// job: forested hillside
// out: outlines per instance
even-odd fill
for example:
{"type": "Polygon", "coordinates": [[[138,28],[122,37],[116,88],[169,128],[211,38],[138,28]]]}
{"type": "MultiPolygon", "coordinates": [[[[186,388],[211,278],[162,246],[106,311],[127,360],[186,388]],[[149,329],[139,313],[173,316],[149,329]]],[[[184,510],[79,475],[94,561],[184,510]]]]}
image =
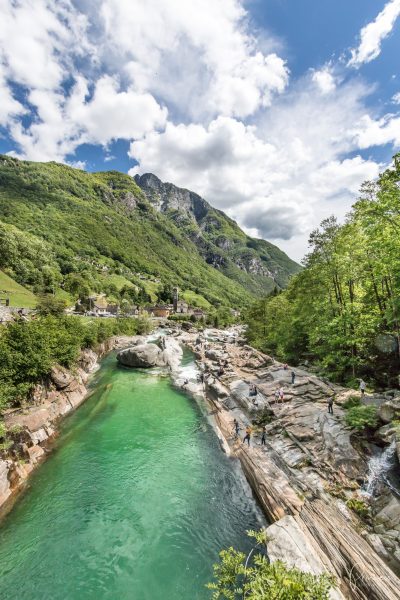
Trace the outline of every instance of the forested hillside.
{"type": "Polygon", "coordinates": [[[300,267],[273,245],[247,237],[235,223],[200,199],[209,213],[209,218],[200,223],[182,207],[175,205],[173,210],[161,211],[131,177],[118,172],[89,173],[56,163],[31,163],[0,155],[0,268],[20,284],[27,286],[35,293],[50,292],[69,294],[71,298],[95,292],[105,292],[109,297],[129,287],[135,291],[130,294],[132,299],[139,302],[149,300],[151,293],[163,284],[176,285],[201,302],[205,300],[214,305],[243,306],[253,297],[285,285],[292,273],[300,267]],[[217,245],[219,229],[225,243],[217,245]]]}
{"type": "Polygon", "coordinates": [[[249,326],[248,336],[250,341],[266,351],[275,353],[285,360],[298,362],[307,358],[316,362],[323,370],[341,380],[351,380],[358,376],[366,376],[386,386],[398,384],[400,319],[400,154],[394,158],[394,166],[380,175],[378,181],[365,183],[360,195],[344,225],[339,225],[334,217],[324,220],[319,228],[310,235],[310,251],[304,262],[305,269],[291,280],[287,291],[270,296],[256,303],[247,315],[249,326]]]}

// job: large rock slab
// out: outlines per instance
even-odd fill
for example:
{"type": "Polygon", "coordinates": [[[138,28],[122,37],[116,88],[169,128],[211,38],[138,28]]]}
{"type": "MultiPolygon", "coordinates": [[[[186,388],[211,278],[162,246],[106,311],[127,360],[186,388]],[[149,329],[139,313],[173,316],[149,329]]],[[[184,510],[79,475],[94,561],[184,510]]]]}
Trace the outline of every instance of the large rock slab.
{"type": "Polygon", "coordinates": [[[125,366],[136,368],[143,368],[162,367],[167,366],[174,370],[178,369],[180,365],[182,357],[182,348],[177,340],[173,338],[162,338],[160,342],[161,348],[156,344],[150,343],[136,345],[120,351],[117,355],[117,359],[119,363],[125,366]]]}
{"type": "MultiPolygon", "coordinates": [[[[272,562],[279,560],[285,563],[290,567],[295,567],[301,570],[315,575],[319,575],[327,572],[326,566],[318,556],[318,551],[311,537],[305,529],[301,527],[294,517],[287,515],[267,528],[267,534],[271,539],[268,543],[268,556],[272,562]]],[[[329,597],[333,600],[344,600],[345,596],[337,589],[332,589],[329,597]]]]}
{"type": "Polygon", "coordinates": [[[125,366],[137,368],[150,368],[158,366],[166,366],[162,350],[155,344],[148,344],[140,344],[121,351],[117,354],[117,359],[119,363],[125,366]]]}

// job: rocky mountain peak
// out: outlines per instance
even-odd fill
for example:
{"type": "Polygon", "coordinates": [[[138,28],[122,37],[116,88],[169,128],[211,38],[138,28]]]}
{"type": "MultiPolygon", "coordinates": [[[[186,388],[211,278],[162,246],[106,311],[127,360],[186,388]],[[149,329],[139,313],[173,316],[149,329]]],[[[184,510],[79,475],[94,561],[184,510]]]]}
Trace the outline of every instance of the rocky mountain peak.
{"type": "Polygon", "coordinates": [[[164,183],[152,173],[148,173],[135,176],[135,181],[145,194],[150,202],[161,212],[167,212],[171,210],[178,210],[186,213],[197,221],[201,220],[212,208],[201,196],[187,189],[178,187],[171,183],[164,183]]]}

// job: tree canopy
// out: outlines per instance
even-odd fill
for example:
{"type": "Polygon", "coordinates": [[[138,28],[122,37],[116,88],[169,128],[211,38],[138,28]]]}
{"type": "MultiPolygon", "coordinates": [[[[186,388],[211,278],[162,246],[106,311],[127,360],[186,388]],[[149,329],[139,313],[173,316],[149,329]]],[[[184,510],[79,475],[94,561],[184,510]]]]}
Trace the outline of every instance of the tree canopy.
{"type": "Polygon", "coordinates": [[[399,366],[400,314],[400,155],[397,155],[391,168],[382,173],[377,181],[364,183],[360,196],[344,224],[340,225],[334,217],[326,218],[309,238],[310,251],[305,259],[303,271],[292,278],[286,291],[266,297],[252,306],[246,315],[249,341],[265,351],[273,353],[282,359],[296,363],[307,358],[316,361],[326,372],[340,380],[351,380],[363,374],[380,381],[384,385],[396,384],[399,366]]]}

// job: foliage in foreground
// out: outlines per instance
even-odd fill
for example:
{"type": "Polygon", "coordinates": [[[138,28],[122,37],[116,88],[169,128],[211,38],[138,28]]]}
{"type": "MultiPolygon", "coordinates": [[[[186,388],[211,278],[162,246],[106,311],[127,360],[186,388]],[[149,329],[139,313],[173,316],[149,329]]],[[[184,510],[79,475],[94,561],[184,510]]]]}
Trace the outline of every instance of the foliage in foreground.
{"type": "Polygon", "coordinates": [[[84,319],[79,317],[67,316],[57,317],[53,315],[47,315],[28,322],[18,322],[0,327],[0,410],[20,403],[27,399],[34,386],[47,378],[53,365],[58,364],[70,368],[76,364],[81,349],[95,346],[113,335],[124,334],[130,335],[148,333],[150,325],[148,319],[84,319]]]}
{"type": "MultiPolygon", "coordinates": [[[[259,553],[255,554],[250,565],[245,566],[247,558],[245,554],[232,548],[220,552],[220,562],[214,565],[214,572],[215,582],[208,584],[208,588],[213,590],[212,599],[217,600],[221,599],[232,600],[281,600],[329,600],[329,591],[334,585],[334,578],[327,574],[317,576],[303,572],[295,568],[290,568],[280,561],[269,563],[268,559],[259,553]]],[[[248,532],[252,537],[256,537],[259,547],[262,542],[261,537],[264,533],[248,532]]]]}
{"type": "Polygon", "coordinates": [[[314,361],[331,377],[354,384],[359,376],[376,380],[383,386],[396,386],[400,360],[399,344],[400,336],[400,154],[394,158],[394,166],[381,174],[377,182],[364,183],[360,197],[343,225],[339,225],[334,217],[326,218],[310,237],[310,251],[304,261],[305,269],[292,278],[288,288],[285,292],[273,294],[254,304],[246,315],[249,342],[267,353],[273,353],[283,360],[295,364],[306,359],[314,361]]]}

